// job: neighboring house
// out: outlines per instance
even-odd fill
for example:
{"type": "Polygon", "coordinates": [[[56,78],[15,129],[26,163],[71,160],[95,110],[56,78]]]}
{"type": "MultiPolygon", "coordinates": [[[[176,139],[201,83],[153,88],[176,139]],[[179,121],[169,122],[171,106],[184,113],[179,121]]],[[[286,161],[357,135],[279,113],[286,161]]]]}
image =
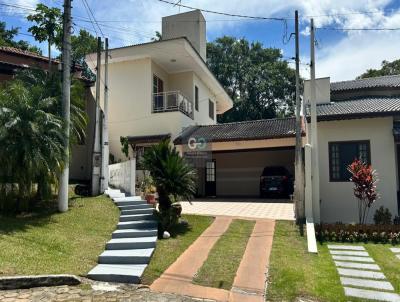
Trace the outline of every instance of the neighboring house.
{"type": "MultiPolygon", "coordinates": [[[[86,132],[86,138],[81,142],[72,148],[70,166],[70,179],[76,181],[90,181],[92,173],[91,164],[92,148],[94,133],[94,122],[92,118],[94,114],[95,104],[91,93],[90,88],[94,83],[81,75],[82,71],[80,65],[75,65],[74,76],[80,79],[84,84],[86,88],[86,112],[89,116],[89,120],[86,132]]],[[[28,51],[26,51],[11,47],[0,47],[0,83],[7,81],[12,80],[17,71],[26,68],[36,68],[46,70],[48,69],[48,58],[28,51]]],[[[52,64],[54,72],[59,72],[58,68],[60,61],[56,59],[52,59],[52,64]]]]}
{"type": "MultiPolygon", "coordinates": [[[[374,212],[378,207],[383,206],[389,209],[393,216],[398,215],[399,211],[398,197],[400,168],[399,160],[400,144],[400,76],[388,76],[332,83],[331,84],[329,78],[317,79],[317,116],[320,187],[320,214],[320,221],[325,222],[358,222],[357,202],[353,194],[353,184],[349,181],[350,175],[346,168],[356,157],[371,164],[378,174],[379,181],[377,187],[380,197],[370,210],[369,221],[372,222],[374,212]]],[[[305,81],[304,101],[309,102],[309,81],[305,81]]]]}

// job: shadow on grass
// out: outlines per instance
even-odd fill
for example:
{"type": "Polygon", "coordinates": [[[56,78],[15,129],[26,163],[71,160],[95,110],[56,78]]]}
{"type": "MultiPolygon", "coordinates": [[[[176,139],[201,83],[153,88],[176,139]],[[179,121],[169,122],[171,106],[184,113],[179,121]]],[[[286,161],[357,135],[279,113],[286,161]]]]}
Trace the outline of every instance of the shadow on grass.
{"type": "MultiPolygon", "coordinates": [[[[52,200],[38,202],[30,212],[26,212],[18,214],[6,213],[0,213],[0,235],[8,235],[19,232],[23,232],[27,231],[30,227],[40,227],[50,223],[54,215],[58,214],[57,202],[56,198],[52,200]]],[[[75,196],[69,199],[69,207],[72,208],[78,206],[75,201],[80,198],[75,196]]]]}
{"type": "Polygon", "coordinates": [[[185,223],[181,221],[181,222],[176,225],[175,226],[171,228],[170,233],[172,238],[176,238],[177,236],[181,236],[192,230],[192,226],[187,223],[185,223]]]}

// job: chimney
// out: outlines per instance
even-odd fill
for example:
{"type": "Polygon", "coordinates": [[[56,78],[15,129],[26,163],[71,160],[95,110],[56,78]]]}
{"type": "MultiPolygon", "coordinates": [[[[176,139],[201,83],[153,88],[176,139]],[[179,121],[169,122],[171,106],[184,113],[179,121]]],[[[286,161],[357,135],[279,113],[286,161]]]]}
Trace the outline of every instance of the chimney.
{"type": "Polygon", "coordinates": [[[206,23],[205,19],[200,10],[191,11],[164,17],[162,19],[162,39],[166,40],[175,38],[186,37],[190,42],[203,59],[205,62],[206,58],[206,23]]]}
{"type": "MultiPolygon", "coordinates": [[[[330,98],[330,77],[326,77],[324,78],[317,78],[316,81],[316,100],[317,104],[330,103],[331,99],[330,98]]],[[[303,100],[304,104],[309,105],[310,103],[310,80],[306,80],[304,81],[304,85],[303,100]]]]}

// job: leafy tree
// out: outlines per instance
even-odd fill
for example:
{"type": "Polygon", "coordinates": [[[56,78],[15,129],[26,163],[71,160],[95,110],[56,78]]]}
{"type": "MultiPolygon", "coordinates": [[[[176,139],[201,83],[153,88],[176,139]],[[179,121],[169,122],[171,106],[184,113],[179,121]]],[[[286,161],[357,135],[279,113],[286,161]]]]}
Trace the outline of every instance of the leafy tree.
{"type": "Polygon", "coordinates": [[[400,59],[391,62],[387,61],[386,60],[382,61],[381,68],[379,69],[369,69],[364,73],[357,77],[359,79],[373,77],[391,75],[399,75],[400,73],[400,59]]]}
{"type": "MultiPolygon", "coordinates": [[[[74,35],[71,37],[72,59],[73,61],[83,66],[83,75],[87,78],[92,79],[90,80],[95,80],[95,75],[90,69],[87,64],[85,60],[85,56],[90,53],[93,53],[97,51],[97,38],[95,37],[87,31],[81,29],[78,36],[74,35]]],[[[103,43],[101,48],[103,49],[103,43]]]]}
{"type": "Polygon", "coordinates": [[[49,72],[51,69],[51,46],[54,44],[59,46],[61,42],[62,32],[62,17],[61,10],[57,8],[51,8],[41,3],[36,5],[35,13],[27,16],[27,20],[37,24],[32,26],[27,31],[31,32],[37,41],[42,42],[47,41],[48,43],[49,72]]]}
{"type": "MultiPolygon", "coordinates": [[[[28,69],[20,72],[13,81],[6,82],[4,86],[0,87],[0,142],[0,163],[3,167],[0,171],[0,211],[2,207],[1,199],[10,195],[7,186],[16,183],[16,189],[12,189],[12,194],[16,195],[16,210],[27,209],[27,205],[18,204],[18,200],[30,201],[33,191],[33,184],[37,184],[37,196],[35,200],[48,199],[51,195],[51,185],[57,185],[57,174],[64,164],[63,131],[63,126],[61,110],[61,75],[57,73],[48,73],[40,69],[28,69]]],[[[71,87],[71,146],[84,138],[87,121],[87,117],[84,111],[85,103],[85,93],[83,84],[78,79],[73,79],[71,87]]]]}
{"type": "MultiPolygon", "coordinates": [[[[60,116],[54,114],[53,109],[59,101],[56,97],[40,96],[35,93],[20,80],[10,82],[0,92],[0,138],[1,143],[0,152],[0,158],[2,169],[2,179],[1,183],[2,199],[8,194],[6,186],[11,183],[13,184],[12,189],[17,191],[15,211],[28,210],[32,196],[33,184],[41,180],[46,183],[46,188],[57,179],[56,175],[61,169],[64,164],[63,159],[64,152],[63,145],[63,122],[60,116]]],[[[42,189],[40,195],[49,190],[42,189]]]]}
{"type": "Polygon", "coordinates": [[[207,62],[209,67],[213,72],[224,87],[234,102],[233,108],[218,118],[220,122],[229,122],[260,119],[271,118],[293,114],[294,110],[295,90],[295,71],[289,67],[287,62],[282,59],[282,55],[280,50],[275,48],[264,48],[262,44],[258,42],[254,42],[250,43],[243,38],[239,40],[233,37],[225,36],[215,40],[207,45],[207,62]]]}
{"type": "Polygon", "coordinates": [[[144,153],[143,160],[143,165],[144,169],[149,171],[157,190],[159,198],[159,214],[163,228],[167,230],[177,222],[177,218],[180,213],[177,213],[173,203],[179,198],[191,199],[196,191],[195,179],[196,175],[194,168],[188,164],[184,158],[180,156],[175,147],[172,147],[169,140],[165,140],[160,143],[151,147],[144,153]]]}
{"type": "Polygon", "coordinates": [[[159,31],[155,31],[155,35],[152,39],[151,37],[151,41],[161,41],[162,39],[162,35],[159,31]]]}
{"type": "Polygon", "coordinates": [[[12,29],[7,29],[6,27],[6,23],[4,22],[0,22],[0,46],[7,46],[29,51],[34,52],[41,55],[42,53],[41,49],[36,46],[32,45],[27,42],[23,40],[15,41],[15,37],[19,32],[19,28],[15,27],[10,28],[12,29]]]}

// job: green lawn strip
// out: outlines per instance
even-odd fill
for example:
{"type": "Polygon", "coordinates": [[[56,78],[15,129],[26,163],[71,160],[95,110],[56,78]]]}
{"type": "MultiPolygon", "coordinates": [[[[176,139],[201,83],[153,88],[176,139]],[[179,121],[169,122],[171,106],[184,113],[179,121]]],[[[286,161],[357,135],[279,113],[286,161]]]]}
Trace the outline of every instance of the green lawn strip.
{"type": "Polygon", "coordinates": [[[213,218],[211,217],[195,215],[183,215],[183,218],[188,221],[188,226],[179,225],[171,231],[171,238],[164,240],[158,240],[156,248],[151,260],[142,277],[142,283],[150,285],[155,280],[172,264],[176,261],[176,259],[211,225],[213,218]]]}
{"type": "Polygon", "coordinates": [[[377,244],[367,243],[369,244],[364,244],[364,246],[370,255],[380,267],[382,271],[385,275],[388,280],[393,286],[396,292],[400,294],[400,261],[390,249],[390,248],[394,246],[387,244],[377,244]]]}
{"type": "Polygon", "coordinates": [[[54,207],[43,207],[29,216],[21,217],[12,217],[0,216],[0,275],[45,274],[70,274],[85,275],[97,262],[98,255],[104,250],[105,242],[109,240],[118,220],[119,212],[111,200],[105,196],[81,198],[74,196],[69,201],[70,208],[67,213],[57,213],[54,207]]]}
{"type": "MultiPolygon", "coordinates": [[[[276,225],[272,250],[270,258],[269,278],[269,282],[267,290],[267,301],[293,301],[298,297],[307,297],[321,301],[331,301],[337,302],[350,300],[344,297],[343,287],[341,286],[338,274],[331,256],[326,245],[318,245],[318,255],[308,253],[306,236],[301,237],[297,228],[294,222],[290,222],[278,221],[276,225]]],[[[357,300],[351,299],[353,301],[357,300]]]]}
{"type": "Polygon", "coordinates": [[[241,220],[233,220],[228,229],[216,243],[210,252],[207,259],[197,273],[193,281],[196,284],[205,286],[225,289],[230,290],[232,286],[234,279],[242,258],[249,238],[255,225],[255,221],[241,220]]]}

